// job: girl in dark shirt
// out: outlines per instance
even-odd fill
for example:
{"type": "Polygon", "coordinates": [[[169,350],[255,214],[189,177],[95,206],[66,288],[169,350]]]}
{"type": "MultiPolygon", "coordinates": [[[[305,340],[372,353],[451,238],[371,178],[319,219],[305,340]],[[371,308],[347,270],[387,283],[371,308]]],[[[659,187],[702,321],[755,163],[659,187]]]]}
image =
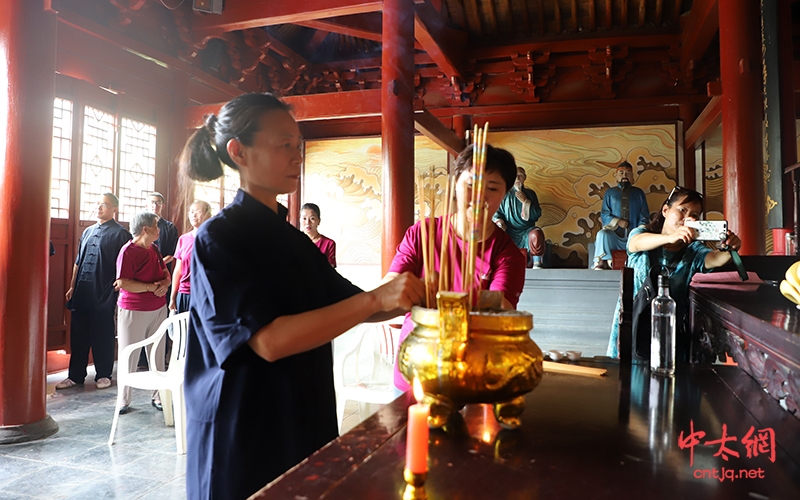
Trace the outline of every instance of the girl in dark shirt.
{"type": "Polygon", "coordinates": [[[187,498],[244,499],[337,436],[331,340],[362,321],[389,319],[419,303],[424,293],[423,282],[408,272],[372,291],[364,292],[339,275],[308,237],[286,222],[286,209],[275,200],[277,195],[294,191],[299,183],[302,159],[302,136],[286,105],[270,94],[243,94],[228,103],[188,140],[181,158],[181,169],[193,180],[208,181],[222,176],[222,162],[239,171],[242,186],[232,203],[198,229],[192,260],[192,287],[185,384],[187,416],[187,498]]]}

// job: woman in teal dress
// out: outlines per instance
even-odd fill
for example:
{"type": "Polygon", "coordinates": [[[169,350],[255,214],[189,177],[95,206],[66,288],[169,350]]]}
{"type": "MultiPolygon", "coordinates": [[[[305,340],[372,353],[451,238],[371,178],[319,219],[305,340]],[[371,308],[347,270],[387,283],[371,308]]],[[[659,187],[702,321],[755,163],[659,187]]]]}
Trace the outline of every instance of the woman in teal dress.
{"type": "MultiPolygon", "coordinates": [[[[651,270],[649,251],[656,249],[661,267],[660,274],[669,276],[670,295],[676,302],[677,332],[678,339],[687,335],[686,326],[689,284],[694,274],[699,272],[706,273],[729,262],[731,258],[729,251],[711,249],[703,241],[694,241],[695,229],[683,225],[686,220],[699,220],[704,208],[702,195],[695,191],[677,186],[672,191],[655,219],[646,226],[640,226],[631,232],[627,243],[628,259],[628,266],[634,268],[634,297],[638,292],[651,270]]],[[[607,353],[611,357],[619,357],[619,327],[620,301],[618,300],[614,315],[607,353]]],[[[725,249],[739,250],[742,242],[737,235],[728,230],[728,237],[723,243],[725,249]]]]}

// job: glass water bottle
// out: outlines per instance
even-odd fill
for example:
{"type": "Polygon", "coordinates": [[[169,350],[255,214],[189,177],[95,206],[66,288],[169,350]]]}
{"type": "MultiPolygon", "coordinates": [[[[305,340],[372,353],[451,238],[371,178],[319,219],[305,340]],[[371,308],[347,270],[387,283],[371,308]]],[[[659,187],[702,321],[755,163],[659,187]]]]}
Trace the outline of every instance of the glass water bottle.
{"type": "Polygon", "coordinates": [[[670,376],[674,374],[675,366],[676,320],[676,304],[669,294],[669,282],[667,276],[658,276],[658,294],[651,302],[651,345],[650,368],[653,373],[670,376]]]}

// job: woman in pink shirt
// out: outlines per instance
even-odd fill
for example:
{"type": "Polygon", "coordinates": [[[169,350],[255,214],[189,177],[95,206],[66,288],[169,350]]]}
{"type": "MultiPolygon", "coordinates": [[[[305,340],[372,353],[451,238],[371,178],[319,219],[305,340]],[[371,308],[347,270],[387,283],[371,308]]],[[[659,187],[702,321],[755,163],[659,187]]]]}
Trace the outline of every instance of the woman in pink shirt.
{"type": "MultiPolygon", "coordinates": [[[[499,207],[504,197],[516,180],[517,168],[513,155],[505,150],[487,145],[486,168],[484,176],[485,202],[489,216],[476,260],[476,281],[482,289],[503,292],[502,308],[515,309],[524,285],[526,260],[511,238],[489,220],[499,207]]],[[[472,225],[472,146],[468,146],[457,158],[453,173],[456,179],[454,196],[455,212],[451,217],[450,264],[453,268],[454,282],[453,291],[461,291],[461,254],[467,250],[468,240],[472,225]]],[[[423,268],[421,230],[419,221],[408,229],[403,240],[399,246],[385,279],[391,278],[401,273],[408,271],[430,283],[437,283],[443,234],[443,216],[433,219],[435,234],[433,262],[434,275],[425,280],[423,268]]],[[[409,386],[395,364],[394,375],[395,386],[402,391],[408,390],[409,386]]],[[[413,323],[407,313],[400,334],[400,341],[404,340],[413,328],[413,323]]]]}
{"type": "Polygon", "coordinates": [[[190,290],[190,268],[195,236],[200,225],[211,217],[211,207],[206,201],[194,201],[190,207],[188,214],[189,221],[193,229],[179,237],[174,257],[175,266],[173,272],[172,281],[178,285],[172,287],[170,296],[169,309],[181,313],[189,310],[190,290]]]}
{"type": "MultiPolygon", "coordinates": [[[[166,295],[171,279],[158,248],[153,244],[159,237],[158,218],[157,214],[144,212],[133,216],[130,223],[130,229],[133,239],[122,247],[116,261],[117,277],[114,286],[120,292],[118,298],[117,333],[120,352],[128,345],[141,341],[153,334],[167,317],[166,295]]],[[[155,360],[149,359],[161,371],[164,367],[163,342],[155,354],[155,360]]],[[[123,405],[119,414],[128,413],[130,401],[130,388],[126,387],[123,394],[123,405]]],[[[133,356],[129,360],[129,372],[135,372],[139,356],[133,356]]],[[[154,394],[152,401],[153,406],[160,410],[161,405],[154,394]]]]}
{"type": "Polygon", "coordinates": [[[300,220],[300,225],[302,230],[317,246],[320,250],[327,258],[332,267],[336,268],[336,245],[335,241],[319,233],[317,228],[321,220],[319,206],[312,203],[306,203],[301,207],[300,220]]]}

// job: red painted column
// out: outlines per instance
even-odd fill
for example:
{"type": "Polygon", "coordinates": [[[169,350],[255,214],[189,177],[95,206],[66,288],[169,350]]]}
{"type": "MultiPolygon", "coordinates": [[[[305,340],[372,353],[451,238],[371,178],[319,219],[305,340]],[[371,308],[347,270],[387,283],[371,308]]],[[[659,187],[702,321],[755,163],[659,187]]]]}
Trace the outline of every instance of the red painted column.
{"type": "Polygon", "coordinates": [[[382,273],[385,274],[406,231],[414,223],[414,150],[413,93],[414,59],[414,0],[384,0],[382,16],[382,79],[381,88],[383,177],[382,182],[383,213],[384,221],[382,236],[382,273]]]}
{"type": "MultiPolygon", "coordinates": [[[[794,80],[793,71],[789,70],[780,72],[781,132],[781,145],[783,164],[784,169],[796,163],[798,159],[797,153],[794,80]]],[[[780,64],[782,68],[793,68],[792,14],[790,0],[780,0],[779,7],[779,50],[780,64]]],[[[793,192],[792,175],[788,174],[783,177],[784,188],[783,192],[784,228],[794,228],[795,222],[795,208],[793,192]]]]}
{"type": "Polygon", "coordinates": [[[749,0],[726,0],[719,3],[720,47],[720,69],[723,93],[722,98],[724,204],[724,213],[731,227],[743,240],[741,254],[756,255],[765,254],[765,225],[764,172],[762,146],[762,121],[763,109],[762,86],[760,18],[760,3],[749,0]]]}
{"type": "Polygon", "coordinates": [[[0,119],[0,266],[0,444],[46,437],[59,428],[46,413],[46,318],[49,241],[49,201],[56,51],[56,15],[42,10],[45,2],[9,0],[0,0],[0,119]]]}

